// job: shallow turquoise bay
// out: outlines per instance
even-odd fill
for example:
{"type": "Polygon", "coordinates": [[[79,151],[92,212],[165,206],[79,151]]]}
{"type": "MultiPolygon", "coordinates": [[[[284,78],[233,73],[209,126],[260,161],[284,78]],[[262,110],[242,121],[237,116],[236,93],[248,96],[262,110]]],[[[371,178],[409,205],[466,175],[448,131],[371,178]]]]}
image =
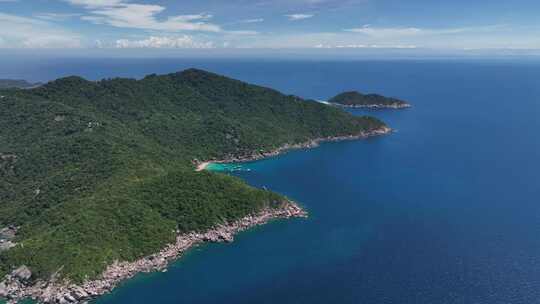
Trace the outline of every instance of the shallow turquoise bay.
{"type": "Polygon", "coordinates": [[[228,173],[232,172],[243,171],[247,171],[251,170],[248,167],[241,163],[210,163],[205,169],[214,172],[228,173]]]}

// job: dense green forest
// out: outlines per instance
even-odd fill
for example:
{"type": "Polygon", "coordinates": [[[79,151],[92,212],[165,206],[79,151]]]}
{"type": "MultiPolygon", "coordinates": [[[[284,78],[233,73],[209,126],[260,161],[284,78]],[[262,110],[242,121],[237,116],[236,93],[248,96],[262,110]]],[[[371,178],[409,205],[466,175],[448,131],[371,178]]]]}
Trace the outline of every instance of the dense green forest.
{"type": "Polygon", "coordinates": [[[9,225],[20,226],[16,239],[17,246],[0,253],[0,272],[2,276],[17,266],[26,265],[32,270],[35,279],[48,277],[60,270],[60,275],[75,281],[96,277],[113,260],[132,260],[155,252],[174,239],[177,229],[183,232],[207,229],[217,224],[234,220],[266,207],[277,207],[286,200],[278,194],[250,187],[237,178],[216,173],[194,171],[193,161],[244,155],[259,151],[269,151],[287,143],[297,143],[320,137],[356,134],[385,126],[380,120],[368,117],[355,117],[338,108],[282,94],[274,90],[249,84],[200,70],[192,69],[168,75],[150,75],[141,80],[116,78],[93,82],[77,77],[63,78],[29,90],[9,89],[0,90],[0,228],[9,225]]]}
{"type": "Polygon", "coordinates": [[[328,101],[331,103],[348,106],[356,106],[360,107],[364,106],[367,107],[371,106],[390,107],[406,107],[410,105],[406,102],[395,98],[387,97],[377,94],[364,94],[354,91],[346,92],[339,94],[328,101]]]}

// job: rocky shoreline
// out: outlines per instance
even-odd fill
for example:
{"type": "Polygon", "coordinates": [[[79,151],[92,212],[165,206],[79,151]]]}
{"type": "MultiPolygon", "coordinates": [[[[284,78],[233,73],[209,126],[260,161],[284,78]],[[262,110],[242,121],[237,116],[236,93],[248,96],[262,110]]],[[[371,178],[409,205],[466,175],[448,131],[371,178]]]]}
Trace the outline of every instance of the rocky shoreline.
{"type": "MultiPolygon", "coordinates": [[[[58,280],[54,277],[47,281],[31,282],[31,274],[30,269],[23,265],[4,278],[0,285],[0,298],[6,298],[9,304],[14,304],[24,299],[31,298],[41,303],[54,304],[85,303],[92,299],[112,291],[119,283],[140,273],[158,271],[164,271],[171,262],[177,259],[187,250],[204,242],[232,242],[235,234],[253,227],[262,225],[273,219],[282,218],[306,217],[307,213],[295,203],[288,201],[279,209],[268,208],[255,215],[248,216],[230,224],[218,226],[203,233],[178,234],[175,243],[169,245],[157,253],[132,262],[116,262],[109,266],[99,278],[79,285],[64,281],[58,280]]],[[[290,150],[316,148],[321,142],[331,142],[360,139],[387,134],[392,132],[391,128],[384,126],[379,128],[354,135],[323,137],[297,144],[286,144],[271,151],[260,151],[244,155],[230,155],[222,159],[212,159],[205,162],[194,160],[193,162],[199,171],[204,169],[208,163],[223,163],[246,162],[258,160],[279,155],[290,150]]]]}
{"type": "Polygon", "coordinates": [[[269,151],[260,151],[245,155],[229,155],[221,159],[212,159],[205,161],[200,161],[196,159],[193,162],[197,171],[202,171],[211,163],[236,163],[249,162],[277,156],[290,150],[303,149],[309,149],[318,147],[320,143],[362,139],[370,137],[383,135],[391,133],[393,130],[386,126],[384,126],[379,128],[354,135],[323,137],[314,139],[303,143],[295,144],[286,144],[276,149],[269,151]]]}
{"type": "Polygon", "coordinates": [[[85,282],[79,285],[57,280],[53,277],[48,281],[31,282],[32,272],[25,266],[21,266],[5,277],[0,284],[0,297],[6,298],[9,304],[17,303],[22,300],[30,298],[42,303],[53,304],[84,303],[99,296],[110,292],[121,282],[143,272],[164,271],[171,262],[177,259],[187,250],[204,242],[232,242],[235,234],[253,227],[265,224],[273,219],[283,218],[306,217],[307,213],[294,202],[286,201],[278,208],[267,208],[256,214],[247,216],[230,224],[220,225],[203,233],[194,232],[186,234],[178,234],[175,243],[169,245],[157,253],[132,262],[115,262],[106,269],[99,279],[85,282]]]}
{"type": "Polygon", "coordinates": [[[347,108],[358,108],[379,109],[400,109],[411,108],[412,106],[411,104],[405,103],[382,104],[368,104],[364,105],[358,104],[360,105],[351,105],[335,103],[331,103],[334,105],[347,108]]]}

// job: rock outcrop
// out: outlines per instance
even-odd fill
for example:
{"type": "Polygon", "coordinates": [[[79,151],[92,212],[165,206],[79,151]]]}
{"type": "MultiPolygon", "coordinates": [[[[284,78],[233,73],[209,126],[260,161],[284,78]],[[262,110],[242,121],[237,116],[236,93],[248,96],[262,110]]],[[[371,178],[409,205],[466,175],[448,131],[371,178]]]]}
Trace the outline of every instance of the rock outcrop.
{"type": "Polygon", "coordinates": [[[9,226],[4,228],[0,229],[0,252],[4,251],[16,246],[16,243],[13,242],[14,237],[15,238],[18,228],[14,226],[9,226]]]}
{"type": "Polygon", "coordinates": [[[24,265],[22,266],[21,266],[12,272],[11,276],[20,281],[28,281],[32,277],[32,273],[28,267],[24,265]]]}

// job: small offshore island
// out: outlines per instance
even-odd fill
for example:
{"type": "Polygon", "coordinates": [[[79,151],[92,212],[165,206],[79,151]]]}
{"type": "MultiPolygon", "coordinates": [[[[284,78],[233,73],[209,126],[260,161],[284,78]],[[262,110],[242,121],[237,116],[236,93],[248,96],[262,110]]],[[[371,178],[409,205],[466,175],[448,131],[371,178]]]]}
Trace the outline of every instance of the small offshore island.
{"type": "Polygon", "coordinates": [[[386,134],[392,131],[384,122],[369,116],[357,117],[338,108],[285,95],[277,91],[195,69],[166,75],[149,75],[140,80],[117,78],[94,82],[75,76],[59,79],[35,88],[25,89],[0,89],[0,265],[0,297],[13,304],[29,298],[41,303],[83,303],[109,292],[121,282],[141,272],[163,270],[188,249],[202,242],[232,241],[234,234],[277,218],[306,217],[306,212],[293,201],[272,191],[254,188],[232,176],[201,170],[210,162],[237,162],[255,160],[277,155],[291,149],[316,147],[322,141],[350,140],[386,134]]]}
{"type": "Polygon", "coordinates": [[[378,94],[363,94],[356,91],[351,91],[342,93],[334,97],[328,101],[331,104],[347,107],[360,108],[384,108],[399,109],[408,108],[412,106],[408,103],[399,99],[388,97],[383,96],[378,94]]]}

